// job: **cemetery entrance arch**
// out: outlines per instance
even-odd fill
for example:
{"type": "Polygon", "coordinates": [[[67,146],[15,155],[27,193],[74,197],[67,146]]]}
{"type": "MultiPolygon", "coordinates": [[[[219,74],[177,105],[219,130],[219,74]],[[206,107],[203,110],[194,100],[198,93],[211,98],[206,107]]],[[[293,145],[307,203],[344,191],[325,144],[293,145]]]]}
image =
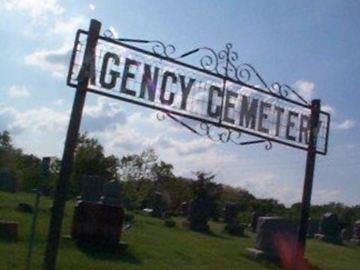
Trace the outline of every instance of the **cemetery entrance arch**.
{"type": "Polygon", "coordinates": [[[290,86],[276,82],[269,84],[264,80],[253,66],[247,63],[238,63],[239,57],[230,44],[218,52],[208,47],[197,48],[177,56],[173,45],[166,45],[159,41],[132,39],[114,39],[109,30],[100,35],[101,23],[92,19],[88,31],[78,30],[75,41],[67,80],[67,84],[76,90],[61,166],[50,224],[48,241],[44,262],[44,269],[54,269],[59,241],[67,187],[77,139],[86,93],[91,92],[157,110],[163,114],[158,116],[161,121],[167,116],[199,136],[206,136],[214,141],[231,142],[240,145],[263,143],[268,151],[274,142],[307,151],[307,157],[300,224],[298,234],[299,252],[303,255],[310,204],[313,176],[316,154],[327,155],[330,115],[320,110],[320,100],[313,100],[310,104],[290,86]],[[177,116],[199,121],[199,126],[189,125],[177,116]],[[256,136],[252,141],[242,141],[242,133],[256,136]],[[136,47],[132,44],[140,44],[151,47],[151,50],[136,47]],[[183,59],[189,60],[183,63],[183,59]]]}

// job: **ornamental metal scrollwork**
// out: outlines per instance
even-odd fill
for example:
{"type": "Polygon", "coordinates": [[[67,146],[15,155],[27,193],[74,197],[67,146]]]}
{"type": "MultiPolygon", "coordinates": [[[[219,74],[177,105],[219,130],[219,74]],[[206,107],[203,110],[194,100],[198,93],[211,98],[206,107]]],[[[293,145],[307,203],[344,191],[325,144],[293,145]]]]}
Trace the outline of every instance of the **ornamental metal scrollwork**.
{"type": "Polygon", "coordinates": [[[208,47],[202,47],[192,51],[196,52],[201,51],[205,51],[208,53],[200,57],[200,64],[203,69],[217,74],[223,76],[225,81],[230,79],[243,85],[251,87],[255,87],[255,85],[260,84],[262,89],[282,98],[287,98],[290,92],[294,94],[296,98],[298,98],[300,102],[306,105],[310,104],[295,90],[287,84],[281,84],[277,82],[272,83],[270,86],[254,67],[247,63],[236,63],[239,59],[239,54],[232,50],[232,44],[228,43],[223,50],[217,52],[208,47]],[[256,80],[252,83],[251,83],[254,77],[256,80]]]}
{"type": "Polygon", "coordinates": [[[242,137],[242,133],[238,131],[233,131],[229,129],[222,129],[219,131],[213,131],[219,127],[205,122],[198,122],[199,128],[197,129],[185,123],[168,112],[156,112],[156,118],[160,121],[164,121],[168,117],[190,130],[192,132],[201,137],[206,137],[215,143],[219,142],[226,143],[230,142],[235,144],[241,146],[252,144],[265,143],[265,149],[268,150],[272,149],[272,144],[270,140],[263,140],[243,141],[239,141],[242,137]]]}
{"type": "Polygon", "coordinates": [[[162,42],[161,41],[153,40],[154,41],[149,41],[149,43],[153,44],[152,50],[154,54],[165,57],[171,58],[171,54],[172,56],[176,51],[176,49],[174,45],[170,44],[166,45],[162,42]]]}
{"type": "MultiPolygon", "coordinates": [[[[223,78],[223,90],[226,91],[226,84],[229,80],[238,83],[243,86],[259,90],[267,91],[274,96],[268,100],[272,102],[278,98],[288,98],[291,92],[302,104],[310,105],[304,98],[289,85],[276,82],[268,84],[255,68],[251,65],[247,63],[238,63],[239,59],[239,54],[233,50],[233,44],[227,43],[224,49],[217,52],[209,47],[201,47],[187,52],[178,57],[173,57],[176,51],[175,45],[169,44],[167,45],[161,41],[155,40],[125,39],[115,38],[112,30],[106,30],[103,35],[107,38],[115,39],[122,42],[146,43],[150,44],[152,53],[158,56],[175,60],[182,58],[195,53],[202,52],[199,61],[201,69],[219,75],[223,78]]],[[[168,117],[180,124],[199,136],[207,136],[211,141],[226,143],[231,142],[237,145],[245,145],[259,143],[265,143],[265,149],[268,150],[272,149],[272,141],[263,139],[250,141],[240,141],[242,133],[225,128],[220,131],[214,131],[215,128],[219,128],[216,124],[214,125],[204,122],[199,122],[199,126],[198,130],[178,119],[168,112],[157,112],[156,117],[159,121],[163,121],[168,117]]]]}

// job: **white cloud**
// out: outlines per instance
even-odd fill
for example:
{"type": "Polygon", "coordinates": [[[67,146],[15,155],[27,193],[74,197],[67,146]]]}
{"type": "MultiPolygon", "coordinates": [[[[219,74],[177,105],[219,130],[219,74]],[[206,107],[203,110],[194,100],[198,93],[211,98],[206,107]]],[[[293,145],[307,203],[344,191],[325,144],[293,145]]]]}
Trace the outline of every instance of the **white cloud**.
{"type": "Polygon", "coordinates": [[[10,129],[17,129],[24,130],[27,132],[31,131],[32,132],[55,132],[64,131],[66,127],[68,120],[69,114],[61,110],[56,110],[46,107],[41,107],[32,109],[22,112],[16,112],[14,122],[9,125],[10,129]]]}
{"type": "Polygon", "coordinates": [[[63,106],[60,108],[52,108],[44,106],[21,111],[13,107],[0,104],[0,130],[8,130],[11,134],[14,140],[16,147],[22,148],[25,152],[40,156],[49,155],[59,155],[63,147],[63,141],[65,137],[65,133],[69,117],[69,109],[63,106]]]}
{"type": "Polygon", "coordinates": [[[84,115],[81,127],[82,130],[92,132],[101,131],[106,129],[117,124],[123,124],[127,121],[126,116],[123,110],[120,106],[119,102],[110,102],[107,98],[103,97],[98,97],[96,104],[92,105],[86,105],[84,109],[84,115]]]}
{"type": "Polygon", "coordinates": [[[272,172],[255,172],[243,176],[243,178],[241,181],[241,186],[259,198],[274,198],[284,203],[289,204],[296,202],[300,200],[300,188],[297,187],[287,182],[281,181],[277,175],[272,172]]]}
{"type": "Polygon", "coordinates": [[[201,138],[197,138],[192,140],[182,141],[184,140],[169,139],[164,136],[160,136],[154,140],[151,144],[160,148],[172,148],[176,150],[177,154],[181,156],[188,155],[199,154],[205,152],[210,149],[210,147],[214,145],[214,143],[208,139],[201,138]]]}
{"type": "Polygon", "coordinates": [[[43,70],[49,72],[56,77],[65,77],[67,73],[67,66],[70,61],[71,50],[66,46],[59,49],[51,50],[42,50],[36,51],[26,56],[24,60],[26,65],[38,67],[43,70]]]}
{"type": "Polygon", "coordinates": [[[79,15],[77,16],[71,17],[68,19],[58,19],[54,21],[54,23],[50,29],[49,27],[49,35],[53,35],[55,34],[65,38],[66,40],[71,41],[74,39],[74,32],[87,22],[84,16],[79,15]]]}
{"type": "Polygon", "coordinates": [[[338,130],[348,130],[354,128],[356,126],[356,122],[354,120],[350,119],[347,119],[342,122],[340,123],[335,122],[332,124],[332,128],[338,130]]]}
{"type": "Polygon", "coordinates": [[[83,16],[76,16],[66,20],[62,19],[54,20],[52,24],[48,29],[46,35],[59,38],[62,45],[55,49],[38,49],[26,56],[25,55],[24,62],[28,65],[37,67],[45,71],[50,72],[53,76],[58,77],[64,77],[67,75],[67,71],[69,63],[73,45],[74,33],[80,26],[84,24],[86,20],[83,16]]]}
{"type": "Polygon", "coordinates": [[[51,15],[57,15],[62,14],[66,9],[60,5],[57,0],[45,0],[47,1],[39,0],[1,0],[0,5],[4,9],[10,11],[18,11],[25,12],[31,15],[31,17],[40,19],[44,16],[51,15]]]}
{"type": "Polygon", "coordinates": [[[94,4],[90,3],[89,5],[89,9],[93,11],[97,8],[96,7],[94,4]]]}
{"type": "Polygon", "coordinates": [[[65,100],[60,98],[61,99],[56,99],[56,100],[51,103],[56,106],[63,107],[65,104],[65,100]]]}
{"type": "Polygon", "coordinates": [[[114,28],[116,27],[110,26],[109,29],[113,36],[113,38],[119,38],[119,34],[117,30],[114,28]]]}
{"type": "Polygon", "coordinates": [[[25,98],[30,96],[30,93],[26,86],[22,85],[13,85],[8,89],[8,93],[9,97],[14,98],[25,98]]]}
{"type": "Polygon", "coordinates": [[[9,129],[9,125],[12,123],[15,118],[17,111],[12,107],[2,104],[0,104],[0,130],[7,130],[9,129]]]}
{"type": "Polygon", "coordinates": [[[314,190],[313,195],[313,204],[319,204],[317,205],[325,204],[330,202],[334,202],[341,201],[341,191],[337,189],[333,189],[321,188],[323,189],[314,190]]]}
{"type": "Polygon", "coordinates": [[[295,82],[293,86],[294,88],[294,90],[296,90],[298,94],[306,100],[309,101],[312,99],[315,86],[315,83],[308,81],[303,80],[299,80],[295,82]]]}
{"type": "Polygon", "coordinates": [[[321,107],[322,110],[331,114],[335,114],[335,109],[331,106],[327,104],[322,106],[321,107]]]}

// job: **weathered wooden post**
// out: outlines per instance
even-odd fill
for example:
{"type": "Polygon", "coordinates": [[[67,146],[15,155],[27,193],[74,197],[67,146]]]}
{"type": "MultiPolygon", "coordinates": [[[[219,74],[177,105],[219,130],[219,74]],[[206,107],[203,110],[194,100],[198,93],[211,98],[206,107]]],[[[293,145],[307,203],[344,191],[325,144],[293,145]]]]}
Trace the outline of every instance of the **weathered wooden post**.
{"type": "Polygon", "coordinates": [[[311,109],[309,137],[309,142],[307,154],[306,167],[305,175],[301,208],[301,212],[299,228],[298,233],[298,238],[295,257],[297,263],[303,259],[305,251],[306,243],[306,239],[308,224],[310,210],[312,190],[313,183],[313,179],[317,149],[317,141],[319,125],[319,117],[320,113],[321,103],[319,99],[314,99],[311,104],[311,109]]]}
{"type": "Polygon", "coordinates": [[[94,71],[95,59],[95,50],[101,26],[100,22],[96,20],[91,20],[89,30],[81,71],[78,80],[78,85],[76,90],[71,114],[68,128],[58,181],[52,210],[48,235],[48,239],[43,264],[43,270],[53,270],[55,269],[63,217],[68,185],[76,146],[78,138],[80,124],[89,81],[92,77],[94,71]]]}

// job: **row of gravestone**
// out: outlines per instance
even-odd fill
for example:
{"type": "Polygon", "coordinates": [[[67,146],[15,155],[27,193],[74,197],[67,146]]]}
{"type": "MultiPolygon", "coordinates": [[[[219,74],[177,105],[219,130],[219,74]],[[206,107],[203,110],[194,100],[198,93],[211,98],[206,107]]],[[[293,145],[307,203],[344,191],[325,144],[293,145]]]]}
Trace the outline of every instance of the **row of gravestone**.
{"type": "MultiPolygon", "coordinates": [[[[103,242],[119,242],[124,218],[124,211],[121,202],[121,184],[117,181],[106,182],[103,178],[95,176],[84,176],[82,180],[82,194],[77,199],[72,230],[72,236],[78,240],[89,240],[103,242]]],[[[187,220],[184,225],[188,228],[193,230],[205,232],[209,230],[208,222],[209,216],[208,202],[201,196],[197,196],[188,203],[182,205],[183,210],[187,215],[187,220]]],[[[252,216],[252,220],[250,225],[253,231],[257,231],[259,239],[267,239],[261,231],[260,228],[268,228],[264,231],[279,230],[287,230],[291,227],[289,222],[281,218],[269,217],[260,217],[264,214],[255,211],[252,216]],[[258,220],[263,220],[260,226],[258,220]]],[[[341,242],[341,228],[336,214],[326,213],[319,223],[319,229],[315,237],[329,241],[337,242],[341,242]]],[[[239,235],[243,234],[243,229],[237,218],[237,210],[235,204],[226,204],[224,211],[225,230],[232,234],[239,235]]],[[[168,195],[160,192],[155,192],[151,198],[152,204],[151,212],[153,216],[166,218],[167,206],[170,200],[168,195]]],[[[360,220],[354,225],[353,242],[360,242],[360,220]]],[[[313,227],[316,222],[310,222],[309,229],[316,232],[313,227]]],[[[258,243],[266,243],[267,240],[262,241],[257,240],[258,243]]],[[[266,244],[257,244],[259,248],[266,244]]]]}
{"type": "MultiPolygon", "coordinates": [[[[295,254],[294,252],[297,243],[297,239],[296,235],[298,226],[290,221],[280,217],[258,217],[257,220],[256,237],[255,248],[248,248],[247,253],[253,257],[265,257],[272,260],[279,261],[284,265],[291,264],[295,254]]],[[[317,239],[339,243],[342,242],[339,223],[336,214],[330,213],[325,213],[322,218],[319,225],[319,229],[320,233],[315,235],[317,239]]],[[[354,223],[353,230],[353,234],[351,242],[358,244],[360,243],[360,219],[354,223]]]]}

